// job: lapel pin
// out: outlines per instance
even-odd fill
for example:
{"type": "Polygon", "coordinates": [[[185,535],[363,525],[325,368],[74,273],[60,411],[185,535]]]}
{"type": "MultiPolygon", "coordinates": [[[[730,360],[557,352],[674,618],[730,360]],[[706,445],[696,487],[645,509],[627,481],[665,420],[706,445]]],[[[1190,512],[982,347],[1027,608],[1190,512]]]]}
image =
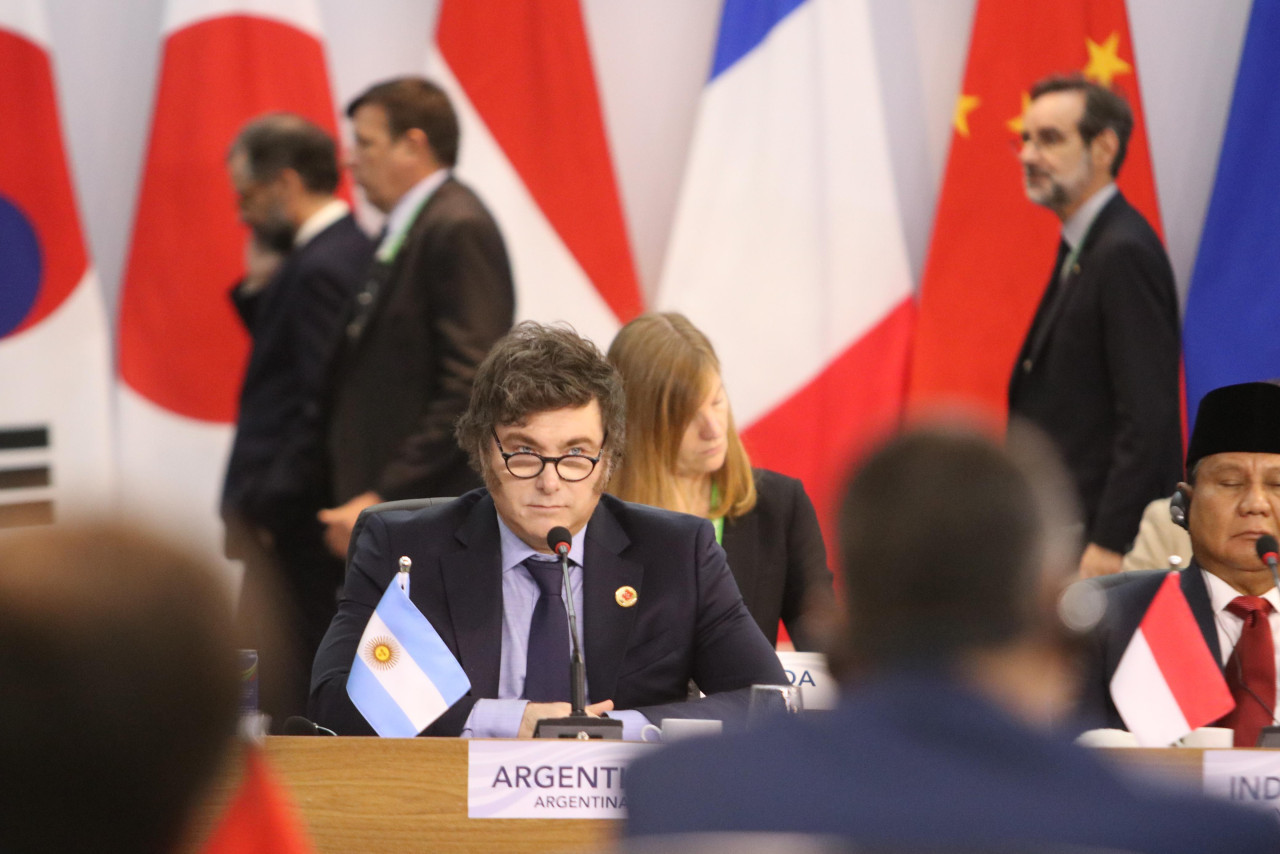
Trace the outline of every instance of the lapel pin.
{"type": "Polygon", "coordinates": [[[629,608],[636,604],[638,597],[636,590],[630,586],[624,586],[617,589],[615,593],[615,599],[618,605],[624,608],[629,608]]]}

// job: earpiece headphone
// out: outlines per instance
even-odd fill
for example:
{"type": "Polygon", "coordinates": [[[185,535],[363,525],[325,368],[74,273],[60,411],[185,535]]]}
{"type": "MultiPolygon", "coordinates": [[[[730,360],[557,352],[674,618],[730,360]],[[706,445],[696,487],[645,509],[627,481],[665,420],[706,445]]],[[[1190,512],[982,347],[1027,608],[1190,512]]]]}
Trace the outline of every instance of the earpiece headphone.
{"type": "Polygon", "coordinates": [[[1170,498],[1169,512],[1171,521],[1180,528],[1188,529],[1188,523],[1187,518],[1191,496],[1184,487],[1179,486],[1175,492],[1170,498]]]}

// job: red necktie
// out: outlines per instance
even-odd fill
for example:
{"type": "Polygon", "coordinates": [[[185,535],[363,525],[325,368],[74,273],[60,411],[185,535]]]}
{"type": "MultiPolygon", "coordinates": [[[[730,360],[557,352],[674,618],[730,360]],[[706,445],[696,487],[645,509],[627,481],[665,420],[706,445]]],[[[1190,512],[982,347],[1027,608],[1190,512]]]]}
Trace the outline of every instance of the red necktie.
{"type": "Polygon", "coordinates": [[[1236,701],[1236,708],[1222,720],[1235,730],[1234,744],[1238,747],[1256,747],[1261,729],[1273,723],[1273,710],[1276,700],[1276,673],[1274,644],[1268,616],[1271,610],[1270,602],[1260,597],[1239,596],[1226,605],[1227,610],[1243,619],[1243,628],[1239,639],[1229,658],[1225,669],[1229,688],[1236,701]]]}

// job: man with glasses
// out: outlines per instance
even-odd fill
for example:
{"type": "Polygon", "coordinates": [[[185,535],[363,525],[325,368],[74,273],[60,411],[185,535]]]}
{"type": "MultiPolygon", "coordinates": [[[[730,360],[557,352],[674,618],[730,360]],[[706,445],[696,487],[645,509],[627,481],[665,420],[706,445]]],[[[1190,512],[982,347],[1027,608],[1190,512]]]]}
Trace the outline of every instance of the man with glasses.
{"type": "Polygon", "coordinates": [[[571,533],[569,594],[576,609],[587,674],[588,712],[621,718],[626,739],[638,739],[643,725],[671,716],[734,720],[744,712],[751,684],[786,684],[774,651],[745,608],[709,521],[622,501],[602,494],[625,446],[625,402],[619,376],[594,345],[568,329],[523,322],[497,344],[478,369],[468,409],[457,422],[456,437],[487,486],[447,504],[416,511],[388,511],[369,517],[354,547],[343,601],[318,655],[313,673],[311,713],[320,723],[345,734],[373,731],[346,696],[346,681],[363,629],[404,555],[412,561],[410,597],[452,651],[471,681],[471,691],[424,731],[423,735],[528,736],[538,720],[569,714],[569,639],[559,563],[548,548],[548,531],[560,525],[571,533]],[[685,703],[691,678],[708,697],[685,703]]]}
{"type": "Polygon", "coordinates": [[[1085,577],[1119,572],[1147,502],[1171,493],[1181,472],[1178,311],[1171,268],[1162,244],[1150,225],[1120,194],[1113,182],[1123,162],[1134,121],[1127,103],[1113,91],[1078,77],[1052,77],[1035,84],[1024,117],[1020,157],[1028,199],[1051,210],[1063,222],[1062,238],[1046,290],[1013,369],[1008,396],[1010,414],[1026,418],[1046,431],[1064,456],[1082,502],[1087,545],[1079,567],[1085,577]]]}

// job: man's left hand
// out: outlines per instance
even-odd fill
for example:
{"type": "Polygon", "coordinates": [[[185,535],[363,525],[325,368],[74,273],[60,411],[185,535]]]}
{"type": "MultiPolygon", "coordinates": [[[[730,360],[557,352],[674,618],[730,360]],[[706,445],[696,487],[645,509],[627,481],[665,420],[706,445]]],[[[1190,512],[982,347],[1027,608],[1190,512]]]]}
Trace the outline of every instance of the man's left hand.
{"type": "Polygon", "coordinates": [[[1080,577],[1085,578],[1091,578],[1119,573],[1122,569],[1123,555],[1090,542],[1085,550],[1080,561],[1080,577]]]}
{"type": "Polygon", "coordinates": [[[327,546],[334,555],[340,558],[346,558],[353,529],[361,511],[367,507],[381,502],[380,496],[373,492],[366,492],[353,498],[338,507],[320,510],[317,516],[320,522],[325,525],[324,538],[327,546]]]}

